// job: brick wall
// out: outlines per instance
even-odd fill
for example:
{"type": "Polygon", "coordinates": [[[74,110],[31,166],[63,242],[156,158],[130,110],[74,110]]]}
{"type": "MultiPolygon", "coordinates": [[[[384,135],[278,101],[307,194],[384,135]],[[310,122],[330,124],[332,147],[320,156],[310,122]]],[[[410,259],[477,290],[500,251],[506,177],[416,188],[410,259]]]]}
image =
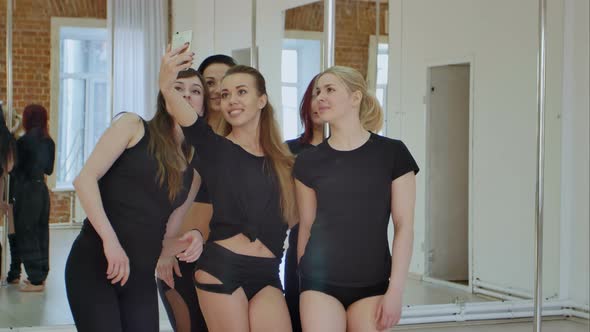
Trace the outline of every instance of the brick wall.
{"type": "MultiPolygon", "coordinates": [[[[365,1],[336,0],[336,9],[335,18],[336,22],[335,41],[335,64],[352,67],[358,70],[366,77],[368,64],[369,37],[375,34],[376,16],[375,2],[365,1]]],[[[323,2],[316,2],[287,10],[285,17],[285,30],[323,31],[323,2]]],[[[388,3],[381,3],[380,10],[380,35],[387,35],[385,27],[385,20],[388,7],[388,3]]]]}
{"type": "MultiPolygon", "coordinates": [[[[50,49],[51,17],[81,17],[106,19],[106,0],[19,0],[13,2],[13,83],[13,97],[15,110],[20,113],[28,103],[37,103],[43,105],[51,112],[50,105],[50,49]]],[[[6,100],[6,59],[5,55],[6,21],[6,1],[2,0],[0,4],[0,42],[2,43],[0,55],[0,100],[6,100]]],[[[65,222],[69,221],[70,207],[69,193],[52,193],[50,222],[65,222]]]]}

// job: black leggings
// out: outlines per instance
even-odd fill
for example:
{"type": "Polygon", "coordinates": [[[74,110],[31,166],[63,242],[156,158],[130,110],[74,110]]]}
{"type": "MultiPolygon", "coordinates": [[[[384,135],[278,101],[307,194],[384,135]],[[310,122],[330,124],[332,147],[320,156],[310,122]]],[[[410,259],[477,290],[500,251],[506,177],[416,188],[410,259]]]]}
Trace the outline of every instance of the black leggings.
{"type": "Polygon", "coordinates": [[[381,295],[384,295],[387,290],[389,283],[388,281],[381,282],[374,285],[359,287],[347,287],[334,285],[320,281],[308,279],[301,277],[301,292],[311,290],[320,292],[331,296],[337,299],[343,306],[345,310],[352,304],[365,298],[381,295]]]}
{"type": "Polygon", "coordinates": [[[285,298],[289,311],[291,319],[293,332],[298,332],[302,331],[300,317],[299,302],[300,296],[297,257],[297,242],[299,227],[298,223],[290,230],[289,237],[289,245],[285,257],[285,272],[284,276],[285,294],[285,298]]]}
{"type": "Polygon", "coordinates": [[[197,261],[196,271],[201,270],[208,273],[223,283],[221,284],[205,284],[195,281],[196,287],[202,290],[216,293],[231,294],[239,288],[243,289],[249,301],[261,290],[267,286],[271,286],[283,291],[279,275],[279,270],[281,258],[269,258],[249,256],[238,254],[214,242],[207,243],[201,256],[197,261]]]}
{"type": "Polygon", "coordinates": [[[11,247],[11,265],[7,278],[8,282],[19,278],[21,273],[21,263],[24,265],[30,282],[34,285],[41,285],[47,277],[49,270],[49,223],[50,201],[48,189],[42,180],[18,180],[14,187],[15,191],[14,196],[14,215],[15,233],[9,236],[11,247]]]}
{"type": "Polygon", "coordinates": [[[178,277],[174,272],[174,291],[163,281],[157,278],[158,290],[162,301],[167,312],[168,317],[175,332],[185,332],[180,330],[180,326],[190,326],[190,332],[197,332],[208,331],[203,315],[198,302],[197,294],[194,283],[194,270],[196,263],[188,263],[179,261],[180,271],[183,277],[178,277]],[[169,301],[166,294],[176,291],[183,300],[184,308],[176,308],[174,303],[169,301]],[[180,318],[174,313],[184,309],[188,310],[190,322],[180,322],[176,320],[180,318]]]}
{"type": "Polygon", "coordinates": [[[83,228],[73,245],[66,264],[65,273],[66,290],[69,303],[77,330],[81,332],[159,332],[159,325],[158,306],[156,284],[154,279],[155,263],[151,268],[134,266],[134,258],[130,257],[131,271],[128,282],[122,287],[118,282],[115,286],[107,279],[106,274],[108,264],[103,252],[102,242],[96,233],[92,234],[83,228]]]}

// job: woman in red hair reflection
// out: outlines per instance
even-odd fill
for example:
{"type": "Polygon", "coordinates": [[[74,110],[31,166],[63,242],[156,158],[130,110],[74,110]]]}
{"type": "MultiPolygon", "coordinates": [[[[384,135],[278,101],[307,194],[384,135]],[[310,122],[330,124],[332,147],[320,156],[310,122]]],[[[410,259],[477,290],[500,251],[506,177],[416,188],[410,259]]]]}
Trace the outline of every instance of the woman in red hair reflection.
{"type": "Polygon", "coordinates": [[[14,209],[15,233],[10,237],[12,256],[12,263],[6,280],[11,283],[19,283],[22,262],[26,270],[29,280],[22,285],[20,291],[44,291],[44,283],[49,271],[49,221],[50,201],[48,189],[45,183],[45,175],[49,175],[54,171],[55,145],[48,133],[48,112],[42,105],[30,104],[23,110],[23,126],[26,133],[17,140],[17,151],[18,161],[13,171],[14,189],[14,209]]]}

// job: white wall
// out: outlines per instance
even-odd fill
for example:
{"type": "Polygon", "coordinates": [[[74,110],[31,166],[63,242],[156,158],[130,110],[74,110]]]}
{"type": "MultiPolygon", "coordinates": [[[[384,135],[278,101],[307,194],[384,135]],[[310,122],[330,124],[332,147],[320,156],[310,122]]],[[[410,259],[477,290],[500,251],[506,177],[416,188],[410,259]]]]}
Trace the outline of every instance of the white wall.
{"type": "MultiPolygon", "coordinates": [[[[408,145],[421,167],[425,169],[426,144],[424,95],[426,90],[426,69],[428,65],[455,61],[459,59],[471,59],[474,72],[472,98],[472,175],[471,215],[473,250],[473,277],[497,285],[532,291],[534,260],[534,221],[537,109],[536,105],[537,21],[537,1],[485,0],[390,0],[390,79],[392,83],[388,96],[392,106],[389,116],[388,133],[394,137],[401,137],[408,145]]],[[[555,268],[559,258],[559,244],[560,128],[559,111],[561,104],[561,75],[562,0],[549,1],[548,33],[547,104],[546,128],[547,132],[546,162],[545,243],[545,296],[557,295],[559,285],[559,271],[555,268]]],[[[425,193],[425,178],[418,176],[418,194],[416,216],[416,238],[411,271],[421,275],[424,271],[425,193]]]]}
{"type": "Polygon", "coordinates": [[[588,0],[565,0],[564,72],[563,125],[562,191],[563,207],[562,215],[563,221],[563,239],[561,267],[562,271],[562,293],[578,303],[588,305],[589,301],[590,284],[589,251],[589,232],[590,216],[588,202],[590,201],[589,192],[590,183],[589,178],[590,164],[589,159],[590,105],[588,91],[590,91],[589,75],[589,40],[590,36],[589,15],[590,9],[588,0]]]}

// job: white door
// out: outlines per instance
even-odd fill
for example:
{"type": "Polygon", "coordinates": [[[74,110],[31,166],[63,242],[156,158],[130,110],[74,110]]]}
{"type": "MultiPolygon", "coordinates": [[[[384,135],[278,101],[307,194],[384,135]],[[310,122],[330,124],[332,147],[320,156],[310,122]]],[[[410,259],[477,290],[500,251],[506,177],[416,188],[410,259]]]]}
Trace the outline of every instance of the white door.
{"type": "Polygon", "coordinates": [[[469,77],[470,67],[467,63],[460,65],[451,65],[429,68],[430,80],[428,126],[428,182],[427,186],[429,223],[428,227],[429,239],[429,250],[427,275],[433,278],[449,281],[464,282],[469,280],[468,227],[469,133],[469,77]]]}

